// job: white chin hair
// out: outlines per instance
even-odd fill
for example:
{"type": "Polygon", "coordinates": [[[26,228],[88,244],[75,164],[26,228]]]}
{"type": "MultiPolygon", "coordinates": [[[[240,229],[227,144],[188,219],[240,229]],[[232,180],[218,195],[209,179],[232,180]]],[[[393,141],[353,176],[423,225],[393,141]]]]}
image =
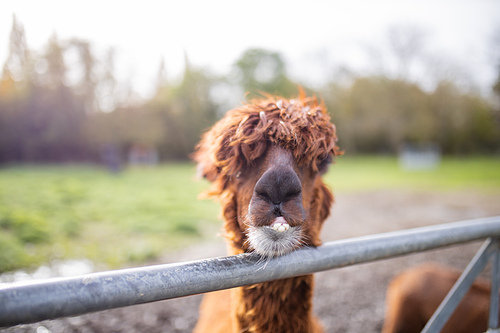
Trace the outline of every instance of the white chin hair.
{"type": "Polygon", "coordinates": [[[252,250],[264,257],[270,258],[284,255],[291,252],[305,243],[299,227],[291,227],[286,231],[282,232],[278,232],[267,226],[257,227],[253,227],[248,228],[247,236],[249,245],[252,250]]]}

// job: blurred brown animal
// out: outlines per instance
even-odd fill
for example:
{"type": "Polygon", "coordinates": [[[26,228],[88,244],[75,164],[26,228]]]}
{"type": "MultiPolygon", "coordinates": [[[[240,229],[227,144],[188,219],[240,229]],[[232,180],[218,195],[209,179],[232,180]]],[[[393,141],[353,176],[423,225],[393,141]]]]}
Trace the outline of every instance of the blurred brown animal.
{"type": "MultiPolygon", "coordinates": [[[[446,267],[428,263],[405,271],[392,280],[387,291],[386,304],[386,314],[382,333],[416,333],[421,331],[460,276],[459,272],[446,267]]],[[[441,332],[446,333],[479,333],[486,332],[488,323],[490,296],[490,285],[486,280],[477,278],[441,332]]]]}
{"type": "MultiPolygon", "coordinates": [[[[341,154],[336,144],[336,133],[324,106],[314,97],[308,97],[301,91],[298,99],[292,100],[271,96],[244,105],[230,111],[203,136],[193,156],[203,176],[213,183],[210,195],[218,197],[222,206],[225,233],[228,243],[229,255],[255,251],[265,259],[284,255],[303,246],[320,246],[319,234],[323,223],[329,214],[333,196],[322,180],[322,175],[334,157],[341,154]]],[[[200,307],[200,317],[194,332],[321,332],[322,328],[312,313],[313,275],[307,275],[206,294],[200,307]]]]}

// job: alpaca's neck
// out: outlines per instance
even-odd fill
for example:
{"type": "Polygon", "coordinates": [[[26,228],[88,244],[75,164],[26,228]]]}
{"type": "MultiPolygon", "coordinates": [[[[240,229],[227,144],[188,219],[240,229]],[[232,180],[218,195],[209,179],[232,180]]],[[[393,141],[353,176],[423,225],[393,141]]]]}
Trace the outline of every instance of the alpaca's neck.
{"type": "Polygon", "coordinates": [[[236,302],[234,302],[236,319],[238,327],[238,332],[313,332],[318,328],[317,323],[313,322],[312,309],[313,275],[304,276],[274,281],[239,288],[235,290],[236,302]]]}
{"type": "MultiPolygon", "coordinates": [[[[323,331],[319,323],[312,313],[313,279],[312,275],[298,277],[268,282],[234,289],[232,303],[232,318],[235,332],[243,332],[247,333],[254,332],[299,332],[310,333],[323,331]]],[[[237,222],[237,213],[235,209],[237,206],[234,196],[226,198],[223,213],[226,222],[225,227],[228,244],[228,252],[232,255],[240,254],[245,252],[245,236],[241,231],[237,222]]]]}

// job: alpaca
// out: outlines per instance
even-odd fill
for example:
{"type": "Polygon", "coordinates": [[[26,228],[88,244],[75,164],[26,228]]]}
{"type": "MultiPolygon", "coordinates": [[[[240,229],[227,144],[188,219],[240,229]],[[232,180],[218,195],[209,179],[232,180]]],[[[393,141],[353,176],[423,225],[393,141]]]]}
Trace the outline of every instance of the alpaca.
{"type": "MultiPolygon", "coordinates": [[[[203,136],[193,156],[203,176],[213,183],[209,194],[218,198],[221,202],[225,234],[228,244],[228,251],[231,255],[254,252],[267,259],[287,254],[303,246],[317,246],[321,243],[319,235],[323,223],[328,216],[334,196],[323,182],[322,177],[334,157],[341,154],[336,144],[336,132],[323,103],[319,103],[315,97],[307,97],[302,90],[298,98],[290,100],[273,96],[253,101],[230,111],[203,136]]],[[[206,294],[200,307],[200,317],[194,332],[322,332],[321,326],[312,313],[313,276],[307,275],[206,294]]]]}
{"type": "MultiPolygon", "coordinates": [[[[392,280],[387,291],[386,306],[386,315],[382,331],[384,333],[405,333],[420,332],[458,279],[461,273],[449,268],[432,264],[424,264],[403,272],[392,280]]],[[[489,312],[490,292],[490,285],[485,279],[477,279],[474,283],[446,324],[441,332],[446,333],[481,333],[487,330],[489,312]]]]}

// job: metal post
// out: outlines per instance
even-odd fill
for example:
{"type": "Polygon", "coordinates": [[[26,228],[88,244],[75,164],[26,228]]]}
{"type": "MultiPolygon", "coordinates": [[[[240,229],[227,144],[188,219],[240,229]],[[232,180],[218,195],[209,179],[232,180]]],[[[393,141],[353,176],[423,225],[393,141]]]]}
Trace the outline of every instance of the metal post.
{"type": "Polygon", "coordinates": [[[422,333],[436,333],[440,332],[447,322],[460,302],[471,286],[478,275],[484,268],[492,254],[497,251],[497,241],[488,238],[466,268],[458,280],[441,303],[422,331],[422,333]]]}
{"type": "Polygon", "coordinates": [[[490,303],[489,322],[488,329],[499,329],[499,300],[500,266],[500,256],[499,241],[498,237],[495,241],[495,250],[492,255],[491,290],[490,303]]]}

